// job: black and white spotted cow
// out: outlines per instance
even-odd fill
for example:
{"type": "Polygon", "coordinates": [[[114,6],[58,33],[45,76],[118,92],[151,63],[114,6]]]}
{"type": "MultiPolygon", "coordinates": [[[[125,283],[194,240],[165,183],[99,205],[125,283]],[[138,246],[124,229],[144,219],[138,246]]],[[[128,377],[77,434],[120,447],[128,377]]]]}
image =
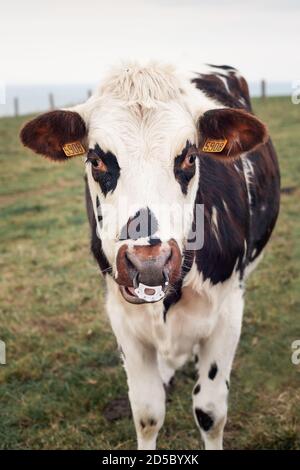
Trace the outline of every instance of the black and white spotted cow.
{"type": "Polygon", "coordinates": [[[97,93],[85,103],[69,109],[48,112],[27,123],[21,131],[21,139],[24,145],[53,160],[67,160],[70,156],[85,152],[87,210],[92,236],[91,248],[107,283],[107,312],[123,358],[128,381],[129,394],[139,449],[153,449],[165,416],[165,388],[177,370],[196,352],[198,376],[192,395],[194,416],[207,449],[221,449],[223,432],[227,414],[227,402],[231,367],[240,335],[244,301],[244,280],[260,259],[275,224],[279,208],[279,171],[275,152],[265,127],[252,113],[247,83],[234,68],[226,66],[208,66],[200,73],[184,73],[172,67],[153,64],[145,67],[131,63],[128,67],[112,70],[102,83],[97,93]]]}

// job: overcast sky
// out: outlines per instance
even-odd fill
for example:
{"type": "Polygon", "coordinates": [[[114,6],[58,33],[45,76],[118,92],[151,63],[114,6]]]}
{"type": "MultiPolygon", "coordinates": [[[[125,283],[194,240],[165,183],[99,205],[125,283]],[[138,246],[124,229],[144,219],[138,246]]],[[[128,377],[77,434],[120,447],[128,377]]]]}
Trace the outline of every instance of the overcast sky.
{"type": "Polygon", "coordinates": [[[197,70],[197,63],[229,64],[238,67],[249,80],[267,79],[279,81],[300,79],[300,0],[204,0],[13,0],[4,0],[0,10],[0,81],[8,83],[45,83],[96,82],[108,66],[123,59],[145,59],[152,58],[177,63],[190,69],[197,70]]]}

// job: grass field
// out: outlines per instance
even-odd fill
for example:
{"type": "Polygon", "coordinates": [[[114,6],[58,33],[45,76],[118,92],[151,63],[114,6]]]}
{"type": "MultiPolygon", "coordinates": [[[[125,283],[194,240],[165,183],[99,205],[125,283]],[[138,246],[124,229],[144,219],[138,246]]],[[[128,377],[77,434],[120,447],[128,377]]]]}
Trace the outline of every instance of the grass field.
{"type": "MultiPolygon", "coordinates": [[[[107,406],[114,400],[126,395],[127,389],[125,375],[120,363],[115,342],[103,308],[104,288],[98,270],[89,252],[89,233],[84,204],[83,168],[79,159],[65,164],[53,164],[23,149],[18,142],[18,130],[25,118],[1,118],[0,123],[0,198],[1,282],[0,339],[6,342],[8,364],[0,366],[0,448],[8,449],[135,449],[135,432],[130,416],[109,422],[107,406]]],[[[291,342],[300,338],[300,296],[299,292],[300,256],[300,154],[299,150],[300,106],[293,105],[288,98],[270,98],[266,102],[254,101],[255,111],[268,125],[280,158],[283,187],[293,188],[283,194],[280,219],[264,260],[249,281],[242,337],[235,361],[231,384],[229,418],[225,434],[225,448],[244,449],[300,449],[300,367],[291,363],[291,342]]],[[[200,439],[191,413],[191,393],[194,382],[193,367],[189,366],[178,373],[175,388],[169,400],[165,425],[159,436],[158,447],[174,449],[199,449],[200,439]]]]}

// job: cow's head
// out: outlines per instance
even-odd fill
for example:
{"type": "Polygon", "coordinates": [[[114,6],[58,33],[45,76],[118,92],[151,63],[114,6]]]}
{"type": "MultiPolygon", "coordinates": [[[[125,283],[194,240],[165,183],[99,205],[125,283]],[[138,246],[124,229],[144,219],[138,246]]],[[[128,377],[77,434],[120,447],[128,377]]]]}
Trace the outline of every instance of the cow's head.
{"type": "Polygon", "coordinates": [[[199,183],[199,154],[205,152],[210,156],[226,161],[235,158],[262,143],[266,137],[265,126],[253,116],[243,111],[232,109],[207,109],[217,106],[204,97],[201,104],[201,92],[196,97],[189,82],[185,83],[170,69],[133,67],[112,73],[103,84],[98,94],[89,99],[85,104],[66,110],[59,110],[46,113],[27,123],[21,131],[21,139],[24,145],[54,161],[64,161],[70,159],[65,153],[80,153],[81,145],[86,152],[84,159],[89,189],[92,200],[98,235],[102,242],[102,249],[112,269],[113,275],[125,300],[134,303],[160,300],[166,291],[181,275],[182,261],[194,215],[194,206],[199,183]],[[214,149],[215,141],[220,142],[214,149]],[[64,146],[76,142],[73,146],[64,146]]]}

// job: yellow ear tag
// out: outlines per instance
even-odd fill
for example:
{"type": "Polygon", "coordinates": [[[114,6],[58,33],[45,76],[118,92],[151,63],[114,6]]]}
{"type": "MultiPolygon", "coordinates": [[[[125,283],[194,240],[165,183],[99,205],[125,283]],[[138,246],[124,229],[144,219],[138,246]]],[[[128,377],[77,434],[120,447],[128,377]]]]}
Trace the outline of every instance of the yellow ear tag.
{"type": "Polygon", "coordinates": [[[68,143],[62,146],[64,152],[67,157],[72,157],[80,155],[87,153],[85,149],[79,140],[75,142],[68,143]]]}
{"type": "Polygon", "coordinates": [[[215,139],[207,139],[204,144],[202,151],[206,152],[217,153],[221,152],[224,148],[226,146],[227,140],[228,139],[213,140],[215,139]]]}

